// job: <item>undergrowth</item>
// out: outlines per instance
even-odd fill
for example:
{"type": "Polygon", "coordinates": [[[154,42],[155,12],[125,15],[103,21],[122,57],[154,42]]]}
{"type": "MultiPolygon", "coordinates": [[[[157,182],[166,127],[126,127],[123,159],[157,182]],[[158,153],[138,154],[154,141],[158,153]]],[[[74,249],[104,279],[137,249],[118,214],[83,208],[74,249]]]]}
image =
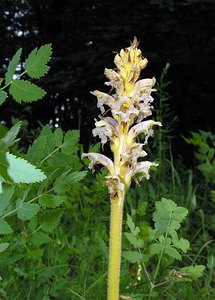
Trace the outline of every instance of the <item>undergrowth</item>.
{"type": "MultiPolygon", "coordinates": [[[[10,130],[1,124],[0,129],[1,164],[0,223],[1,242],[0,247],[0,299],[14,300],[25,299],[45,300],[52,299],[65,300],[69,299],[102,300],[106,298],[108,255],[109,203],[106,187],[102,184],[106,173],[102,170],[97,169],[95,177],[86,172],[86,164],[79,158],[84,148],[79,142],[79,131],[75,130],[64,132],[59,128],[54,130],[47,125],[41,128],[39,135],[29,147],[21,148],[18,136],[21,122],[17,122],[10,130]],[[9,165],[4,162],[9,156],[9,165]],[[8,173],[9,166],[13,171],[8,173]]],[[[215,167],[214,150],[215,135],[209,132],[198,131],[183,139],[194,147],[196,159],[196,165],[191,171],[171,152],[171,133],[169,129],[175,123],[171,121],[165,127],[158,130],[157,136],[152,145],[156,160],[161,165],[151,176],[151,181],[134,185],[127,194],[125,204],[121,282],[121,292],[131,296],[134,300],[149,299],[206,299],[210,300],[215,298],[214,285],[214,238],[215,224],[214,171],[215,167]]],[[[17,79],[14,83],[13,76],[22,51],[18,51],[13,60],[5,81],[7,87],[11,85],[11,93],[16,101],[35,101],[45,93],[34,87],[35,97],[21,94],[23,84],[28,89],[33,84],[17,79]]],[[[166,78],[169,64],[164,69],[157,87],[160,104],[156,109],[160,121],[166,123],[171,119],[168,104],[169,97],[167,90],[169,83],[166,78]]],[[[31,62],[39,52],[34,51],[26,64],[30,71],[22,72],[22,76],[28,75],[34,79],[43,75],[29,66],[31,62]]],[[[38,66],[46,64],[51,53],[50,46],[41,49],[48,51],[38,66]]],[[[98,152],[100,144],[90,146],[89,152],[98,152]]],[[[0,94],[2,104],[6,99],[5,85],[0,94]]],[[[44,75],[48,69],[43,67],[44,75]]]]}

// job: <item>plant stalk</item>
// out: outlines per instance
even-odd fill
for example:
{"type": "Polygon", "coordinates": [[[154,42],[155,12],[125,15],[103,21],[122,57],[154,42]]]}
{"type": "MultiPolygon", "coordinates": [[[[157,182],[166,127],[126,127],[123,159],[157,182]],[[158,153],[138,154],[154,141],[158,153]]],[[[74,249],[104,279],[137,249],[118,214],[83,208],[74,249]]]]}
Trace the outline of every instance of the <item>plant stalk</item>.
{"type": "Polygon", "coordinates": [[[121,248],[122,226],[123,208],[124,198],[125,192],[119,191],[116,197],[111,199],[111,209],[110,226],[110,230],[109,253],[109,258],[108,281],[108,295],[107,300],[119,300],[119,293],[120,277],[121,255],[121,248]]]}

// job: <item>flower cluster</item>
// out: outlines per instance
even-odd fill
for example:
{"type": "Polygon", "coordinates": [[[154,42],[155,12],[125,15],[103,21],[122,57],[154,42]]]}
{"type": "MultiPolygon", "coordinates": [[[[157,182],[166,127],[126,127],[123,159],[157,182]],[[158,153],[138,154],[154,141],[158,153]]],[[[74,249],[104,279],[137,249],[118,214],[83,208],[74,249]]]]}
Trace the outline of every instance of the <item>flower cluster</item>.
{"type": "Polygon", "coordinates": [[[148,60],[143,57],[140,49],[138,49],[138,43],[135,37],[130,47],[123,49],[114,57],[115,69],[105,69],[105,74],[109,81],[104,83],[111,87],[111,93],[107,94],[96,90],[91,93],[96,96],[98,101],[97,106],[101,111],[100,120],[95,120],[96,129],[93,129],[93,136],[99,136],[103,145],[109,140],[113,155],[113,161],[104,155],[96,153],[84,153],[81,157],[88,157],[91,162],[88,168],[93,168],[94,164],[101,164],[107,168],[109,173],[106,177],[106,183],[110,191],[111,198],[115,198],[119,192],[124,192],[130,186],[131,180],[137,172],[141,178],[149,179],[149,170],[151,166],[157,166],[157,164],[147,161],[138,161],[139,157],[144,157],[148,154],[142,148],[147,143],[148,139],[153,133],[153,125],[161,126],[161,122],[156,122],[152,120],[143,120],[152,114],[152,105],[153,99],[150,93],[156,90],[153,87],[155,83],[155,78],[138,80],[141,70],[146,67],[148,60]],[[137,138],[140,133],[145,134],[145,139],[143,143],[137,143],[137,138]],[[106,108],[110,111],[112,116],[106,116],[106,108]]]}

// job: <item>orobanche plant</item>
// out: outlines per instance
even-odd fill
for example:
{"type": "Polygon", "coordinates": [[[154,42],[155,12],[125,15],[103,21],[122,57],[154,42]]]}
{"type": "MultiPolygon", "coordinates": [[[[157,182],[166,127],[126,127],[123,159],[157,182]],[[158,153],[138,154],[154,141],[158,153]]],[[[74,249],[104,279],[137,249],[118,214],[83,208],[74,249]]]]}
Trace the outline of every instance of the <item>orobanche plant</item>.
{"type": "Polygon", "coordinates": [[[139,80],[141,70],[145,68],[147,64],[147,59],[143,57],[140,49],[138,49],[138,42],[135,37],[130,47],[123,49],[115,56],[114,61],[117,69],[105,69],[105,74],[109,81],[105,84],[111,87],[111,93],[107,94],[97,90],[91,93],[96,96],[98,100],[97,108],[100,108],[102,115],[99,116],[100,120],[95,122],[96,127],[93,131],[94,136],[99,136],[103,145],[110,139],[110,146],[113,153],[113,160],[101,154],[95,153],[83,153],[82,157],[88,157],[91,162],[89,166],[91,169],[96,164],[101,164],[107,168],[106,184],[109,191],[111,204],[109,258],[108,285],[108,300],[119,300],[119,286],[121,255],[122,218],[125,193],[129,187],[132,179],[139,180],[143,178],[149,179],[149,169],[158,164],[148,161],[139,161],[139,158],[145,157],[147,154],[142,148],[148,142],[148,138],[153,134],[153,125],[161,126],[161,123],[153,120],[143,120],[152,114],[152,105],[153,99],[150,93],[156,90],[153,87],[155,83],[155,78],[139,80]],[[146,136],[143,143],[137,142],[137,136],[142,133],[146,136]],[[107,116],[108,112],[111,112],[112,116],[107,116]],[[105,112],[105,106],[109,108],[105,112]]]}

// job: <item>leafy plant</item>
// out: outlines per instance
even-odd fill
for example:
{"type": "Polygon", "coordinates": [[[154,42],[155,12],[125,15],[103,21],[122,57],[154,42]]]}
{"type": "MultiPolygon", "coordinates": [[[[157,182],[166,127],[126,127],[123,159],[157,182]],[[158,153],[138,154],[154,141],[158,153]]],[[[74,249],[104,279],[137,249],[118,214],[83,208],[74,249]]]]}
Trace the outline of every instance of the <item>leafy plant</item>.
{"type": "Polygon", "coordinates": [[[50,67],[46,64],[50,61],[52,53],[52,47],[50,43],[45,45],[34,49],[29,55],[24,64],[24,71],[20,75],[16,75],[16,69],[19,62],[22,51],[21,48],[17,51],[10,62],[4,79],[1,80],[1,86],[4,81],[5,85],[0,88],[0,105],[4,102],[8,96],[8,94],[5,90],[9,89],[9,91],[15,101],[19,103],[22,102],[29,102],[36,101],[44,97],[46,93],[43,89],[34,84],[28,80],[19,79],[26,74],[32,79],[37,79],[43,77],[48,71],[50,67]]]}
{"type": "MultiPolygon", "coordinates": [[[[0,205],[0,266],[1,270],[0,291],[0,298],[10,300],[33,299],[84,300],[89,299],[102,300],[107,297],[106,288],[108,261],[108,242],[109,210],[108,195],[103,182],[108,179],[106,171],[97,169],[93,177],[84,170],[88,161],[79,159],[84,147],[79,142],[80,134],[78,130],[70,130],[66,132],[59,128],[53,129],[48,124],[33,134],[36,138],[30,146],[20,148],[20,128],[25,126],[25,120],[20,121],[16,120],[10,129],[0,125],[0,175],[1,182],[0,205]]],[[[127,215],[125,231],[122,237],[122,258],[120,290],[128,296],[119,296],[123,299],[192,299],[213,299],[215,295],[213,287],[214,261],[213,239],[214,219],[212,208],[213,202],[208,203],[207,198],[214,179],[211,166],[214,160],[213,135],[200,132],[200,137],[193,135],[189,142],[197,147],[196,156],[199,161],[198,169],[206,180],[199,180],[199,174],[195,169],[187,171],[182,162],[169,157],[169,132],[162,129],[156,136],[157,144],[153,143],[152,152],[163,168],[153,174],[150,182],[140,184],[137,177],[134,178],[139,186],[132,185],[126,196],[125,209],[127,215]]],[[[0,94],[3,104],[9,92],[18,103],[35,101],[41,95],[30,80],[42,77],[49,70],[47,64],[50,58],[51,46],[45,45],[32,51],[25,62],[25,71],[20,75],[16,74],[16,68],[21,56],[21,50],[18,50],[9,65],[0,94]],[[26,77],[23,81],[20,76],[26,77]]],[[[164,69],[157,87],[162,108],[157,115],[160,121],[167,123],[169,116],[167,87],[169,83],[166,78],[168,64],[164,69]]],[[[99,143],[90,147],[89,151],[94,153],[94,157],[99,157],[99,143]]],[[[93,134],[100,133],[104,143],[105,131],[101,131],[98,121],[93,134]]],[[[147,138],[152,133],[150,127],[144,132],[147,138]]],[[[121,173],[125,175],[127,165],[122,165],[121,173]]],[[[123,110],[129,109],[128,103],[124,103],[123,110]]],[[[97,97],[101,106],[100,92],[97,97]]],[[[114,84],[119,82],[114,76],[114,84]]]]}
{"type": "Polygon", "coordinates": [[[215,149],[214,151],[215,143],[215,135],[210,132],[202,131],[198,131],[200,132],[191,132],[191,137],[189,138],[185,138],[184,136],[184,140],[189,144],[194,145],[197,149],[196,153],[195,151],[195,156],[198,162],[197,168],[199,169],[209,183],[214,183],[215,181],[215,149]]]}
{"type": "MultiPolygon", "coordinates": [[[[4,86],[0,87],[0,105],[5,101],[8,95],[5,89],[9,88],[9,91],[15,101],[20,102],[22,101],[27,102],[35,101],[42,98],[45,94],[45,91],[28,81],[20,79],[25,73],[32,78],[39,78],[45,75],[49,68],[47,64],[51,58],[52,50],[51,44],[46,44],[38,49],[36,48],[32,51],[26,60],[24,65],[25,67],[25,71],[19,75],[19,80],[15,74],[17,66],[20,60],[22,49],[17,50],[17,51],[10,62],[4,79],[1,79],[1,86],[4,81],[4,86]]],[[[19,122],[11,128],[0,140],[0,167],[1,165],[0,174],[0,193],[2,190],[2,182],[27,183],[32,183],[44,180],[46,177],[43,172],[37,169],[24,159],[7,152],[8,148],[18,141],[16,138],[19,132],[21,126],[21,122],[19,122]]]]}
{"type": "MultiPolygon", "coordinates": [[[[161,201],[156,201],[156,209],[153,214],[154,228],[147,227],[147,234],[141,233],[140,227],[135,225],[130,215],[127,215],[127,220],[126,222],[130,232],[125,232],[124,234],[132,248],[136,250],[122,251],[122,257],[132,264],[137,264],[139,271],[136,276],[136,280],[140,281],[144,277],[147,283],[148,289],[145,290],[147,297],[145,298],[149,299],[158,294],[153,290],[165,286],[166,291],[170,287],[175,280],[183,280],[186,276],[186,280],[195,280],[202,276],[205,266],[200,265],[181,267],[176,270],[170,266],[176,261],[182,261],[182,255],[185,255],[190,249],[190,244],[188,240],[178,236],[178,232],[188,212],[186,208],[177,206],[176,203],[169,199],[162,198],[161,201]],[[147,270],[154,259],[154,255],[158,258],[156,268],[151,269],[151,273],[147,270]],[[158,275],[160,282],[157,282],[158,275]]],[[[136,296],[132,292],[130,296],[136,296]]],[[[136,282],[133,287],[137,286],[136,282]]]]}

